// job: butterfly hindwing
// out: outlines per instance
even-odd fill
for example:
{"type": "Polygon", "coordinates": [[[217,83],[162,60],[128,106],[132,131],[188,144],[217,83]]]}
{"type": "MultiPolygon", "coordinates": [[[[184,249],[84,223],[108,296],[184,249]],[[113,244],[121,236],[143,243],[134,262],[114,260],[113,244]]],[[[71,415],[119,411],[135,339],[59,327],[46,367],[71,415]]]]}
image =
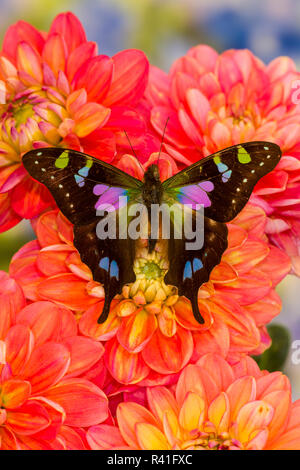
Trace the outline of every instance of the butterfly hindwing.
{"type": "Polygon", "coordinates": [[[281,153],[279,146],[273,143],[265,142],[248,142],[222,150],[188,167],[167,180],[163,184],[164,192],[178,202],[194,206],[201,203],[204,207],[205,216],[220,222],[229,222],[241,211],[249,199],[256,183],[276,166],[280,159],[281,153]]]}
{"type": "MultiPolygon", "coordinates": [[[[82,261],[89,266],[93,275],[93,279],[103,284],[105,295],[105,303],[101,315],[98,320],[98,323],[102,323],[107,319],[111,302],[115,295],[120,294],[124,285],[135,280],[135,275],[133,270],[133,266],[135,255],[135,242],[129,238],[110,240],[111,239],[100,240],[97,234],[97,220],[87,225],[74,225],[74,244],[81,256],[82,261]]],[[[112,213],[107,216],[113,217],[112,213]]]]}
{"type": "Polygon", "coordinates": [[[140,198],[142,183],[138,180],[112,166],[97,159],[76,151],[56,148],[44,148],[46,149],[33,150],[24,155],[23,164],[32,177],[47,187],[52,194],[60,210],[74,225],[74,244],[80,254],[82,261],[91,269],[94,280],[102,283],[105,291],[105,304],[101,315],[98,321],[101,323],[105,321],[109,312],[110,303],[114,296],[120,293],[124,284],[135,281],[133,266],[135,251],[134,241],[129,238],[123,239],[119,237],[120,228],[118,223],[120,210],[124,210],[119,205],[119,195],[127,198],[128,206],[140,198]],[[97,232],[98,224],[105,219],[107,223],[116,221],[116,229],[113,240],[101,238],[97,232]],[[110,213],[104,212],[104,208],[110,205],[110,213]],[[96,212],[102,208],[102,215],[96,212]]]}
{"type": "MultiPolygon", "coordinates": [[[[173,236],[170,238],[168,247],[169,261],[169,269],[165,277],[165,283],[177,286],[179,295],[183,295],[191,301],[193,312],[196,319],[199,323],[203,323],[203,319],[199,311],[198,304],[198,290],[201,285],[209,280],[210,273],[215,266],[220,263],[222,255],[227,247],[227,228],[226,224],[214,221],[204,216],[202,229],[203,231],[203,243],[201,248],[195,250],[187,249],[188,240],[184,237],[180,239],[173,236]]],[[[173,234],[176,230],[173,224],[173,234]]],[[[196,211],[193,211],[194,216],[196,211]]]]}

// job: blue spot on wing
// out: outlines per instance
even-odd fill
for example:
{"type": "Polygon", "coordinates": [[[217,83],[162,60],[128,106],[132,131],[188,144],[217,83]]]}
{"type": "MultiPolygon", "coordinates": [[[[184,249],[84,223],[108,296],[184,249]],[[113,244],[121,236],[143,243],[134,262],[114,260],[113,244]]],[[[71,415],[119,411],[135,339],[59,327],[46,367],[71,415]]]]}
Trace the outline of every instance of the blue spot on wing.
{"type": "Polygon", "coordinates": [[[77,175],[74,175],[75,180],[77,184],[79,187],[83,187],[85,183],[84,179],[83,177],[76,174],[77,175]]]}
{"type": "Polygon", "coordinates": [[[225,164],[221,162],[217,164],[218,171],[221,173],[226,172],[224,171],[228,170],[228,166],[225,164]]]}
{"type": "Polygon", "coordinates": [[[193,271],[195,272],[201,269],[202,269],[203,265],[203,264],[199,258],[194,258],[193,261],[193,271]]]}
{"type": "Polygon", "coordinates": [[[100,268],[101,268],[107,271],[108,273],[109,267],[109,258],[107,257],[105,257],[101,259],[99,263],[100,268]]]}
{"type": "Polygon", "coordinates": [[[183,281],[188,278],[192,278],[192,266],[190,261],[187,261],[184,268],[183,281]]]}
{"type": "Polygon", "coordinates": [[[230,178],[232,173],[232,170],[230,170],[226,171],[226,172],[222,174],[222,180],[225,184],[230,178]]]}
{"type": "Polygon", "coordinates": [[[110,268],[110,277],[115,277],[118,281],[119,279],[119,268],[117,263],[114,259],[111,263],[110,268]]]}

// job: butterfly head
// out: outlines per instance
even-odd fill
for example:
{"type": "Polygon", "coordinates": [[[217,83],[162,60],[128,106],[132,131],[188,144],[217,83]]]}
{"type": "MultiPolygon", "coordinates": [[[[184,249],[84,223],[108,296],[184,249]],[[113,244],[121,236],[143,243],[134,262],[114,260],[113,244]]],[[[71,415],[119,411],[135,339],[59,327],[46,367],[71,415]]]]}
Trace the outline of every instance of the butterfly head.
{"type": "Polygon", "coordinates": [[[149,182],[153,183],[161,181],[160,180],[160,175],[158,166],[154,164],[153,164],[149,166],[144,175],[144,181],[145,183],[149,182]]]}

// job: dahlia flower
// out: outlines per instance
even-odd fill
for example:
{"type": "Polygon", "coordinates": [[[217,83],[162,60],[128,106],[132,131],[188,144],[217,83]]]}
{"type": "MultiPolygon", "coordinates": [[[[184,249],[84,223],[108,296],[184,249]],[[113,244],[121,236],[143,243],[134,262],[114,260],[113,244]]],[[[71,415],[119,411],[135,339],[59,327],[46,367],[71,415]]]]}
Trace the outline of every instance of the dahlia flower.
{"type": "Polygon", "coordinates": [[[168,75],[152,66],[146,93],[147,100],[151,107],[151,123],[161,137],[167,117],[169,119],[164,139],[164,150],[182,165],[188,165],[220,149],[246,141],[261,140],[276,142],[282,149],[283,157],[276,169],[260,181],[255,188],[252,201],[264,209],[268,217],[265,230],[273,244],[284,249],[292,259],[294,272],[300,275],[300,252],[299,248],[300,220],[299,216],[300,178],[300,107],[293,94],[298,93],[293,86],[294,81],[299,79],[300,75],[291,59],[284,57],[277,58],[268,65],[264,64],[248,50],[229,50],[219,55],[211,47],[200,45],[189,50],[186,55],[175,61],[168,75]]]}
{"type": "Polygon", "coordinates": [[[108,401],[104,393],[97,385],[86,378],[86,374],[91,374],[95,364],[104,368],[102,360],[104,349],[101,343],[79,335],[75,318],[70,310],[47,301],[34,302],[28,304],[20,286],[4,272],[0,272],[0,276],[2,291],[0,297],[1,310],[0,321],[0,449],[44,449],[85,448],[85,433],[83,428],[106,421],[108,417],[108,401]]]}
{"type": "Polygon", "coordinates": [[[123,131],[124,127],[137,152],[149,144],[145,120],[137,107],[147,83],[148,69],[148,62],[143,52],[136,50],[124,50],[111,58],[105,55],[98,55],[96,43],[87,41],[82,25],[71,12],[56,16],[48,33],[42,33],[24,21],[20,21],[9,28],[5,36],[0,57],[0,79],[5,91],[5,103],[0,105],[0,231],[4,231],[15,225],[23,218],[33,218],[55,203],[45,187],[37,183],[30,178],[21,164],[22,155],[32,148],[59,146],[81,150],[110,162],[130,147],[123,131]]]}
{"type": "Polygon", "coordinates": [[[124,402],[119,405],[117,411],[117,426],[107,425],[91,426],[87,433],[87,441],[92,449],[129,449],[164,450],[251,450],[300,449],[300,399],[292,404],[289,379],[280,372],[269,373],[261,370],[251,358],[243,358],[237,366],[231,366],[219,355],[210,353],[203,356],[196,364],[187,366],[181,373],[174,390],[160,386],[147,388],[147,405],[143,406],[134,402],[124,402]]]}
{"type": "Polygon", "coordinates": [[[209,281],[200,288],[198,298],[200,311],[206,322],[201,326],[194,320],[190,303],[186,298],[178,296],[176,287],[166,285],[163,280],[168,267],[164,243],[158,243],[153,253],[149,255],[142,242],[137,250],[134,266],[137,281],[124,287],[122,294],[113,301],[108,319],[104,324],[98,325],[97,320],[104,304],[104,291],[102,286],[94,281],[88,267],[81,262],[80,257],[72,242],[72,226],[56,209],[40,216],[35,226],[37,239],[28,243],[15,254],[10,265],[10,275],[21,285],[28,300],[35,301],[47,300],[72,310],[78,319],[80,334],[104,342],[105,352],[104,356],[107,367],[112,377],[120,383],[145,385],[156,381],[174,380],[174,375],[190,362],[194,362],[207,351],[217,352],[232,362],[238,361],[243,354],[261,354],[270,344],[270,339],[264,326],[280,312],[281,302],[273,287],[290,271],[290,259],[276,247],[267,245],[264,234],[266,217],[262,209],[249,205],[244,210],[228,227],[229,231],[228,246],[219,265],[214,268],[209,281]]]}

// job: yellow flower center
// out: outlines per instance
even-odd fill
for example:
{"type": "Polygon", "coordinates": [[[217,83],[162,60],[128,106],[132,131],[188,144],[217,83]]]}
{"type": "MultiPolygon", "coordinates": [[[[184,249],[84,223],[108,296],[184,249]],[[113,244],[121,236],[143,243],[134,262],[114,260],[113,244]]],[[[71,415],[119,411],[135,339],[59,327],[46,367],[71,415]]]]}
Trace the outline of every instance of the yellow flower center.
{"type": "Polygon", "coordinates": [[[25,104],[21,104],[15,109],[13,109],[13,115],[15,119],[15,123],[17,130],[21,124],[25,124],[29,118],[33,116],[34,114],[33,107],[31,104],[27,103],[25,104]]]}
{"type": "Polygon", "coordinates": [[[159,265],[152,261],[148,261],[141,269],[141,271],[144,275],[146,279],[150,280],[153,279],[157,279],[161,277],[163,272],[159,265]]]}
{"type": "Polygon", "coordinates": [[[184,441],[181,445],[181,450],[223,450],[238,449],[242,450],[243,448],[242,444],[237,440],[230,437],[229,433],[225,432],[218,435],[214,433],[210,433],[198,431],[194,439],[184,441]]]}

